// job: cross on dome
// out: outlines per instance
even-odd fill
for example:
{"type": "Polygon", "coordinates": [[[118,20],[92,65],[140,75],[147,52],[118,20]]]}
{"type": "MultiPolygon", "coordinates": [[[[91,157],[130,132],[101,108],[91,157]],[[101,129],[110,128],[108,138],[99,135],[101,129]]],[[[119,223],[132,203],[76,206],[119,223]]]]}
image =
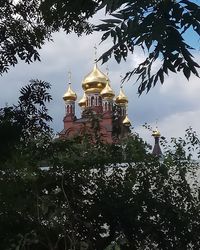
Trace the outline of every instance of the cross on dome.
{"type": "Polygon", "coordinates": [[[95,43],[94,50],[94,62],[97,63],[97,47],[95,43]]]}
{"type": "Polygon", "coordinates": [[[72,74],[70,69],[68,72],[68,81],[70,85],[71,83],[71,78],[72,74]]]}

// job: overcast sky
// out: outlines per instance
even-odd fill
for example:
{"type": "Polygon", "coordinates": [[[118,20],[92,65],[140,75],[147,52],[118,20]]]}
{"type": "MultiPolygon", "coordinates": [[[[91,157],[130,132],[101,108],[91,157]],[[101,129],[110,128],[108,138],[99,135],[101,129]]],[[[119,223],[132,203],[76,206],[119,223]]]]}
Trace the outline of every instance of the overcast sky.
{"type": "MultiPolygon", "coordinates": [[[[9,72],[0,78],[1,94],[0,105],[3,106],[7,103],[10,105],[17,102],[20,88],[28,83],[30,79],[39,79],[52,83],[51,93],[53,97],[53,101],[49,106],[50,113],[54,120],[52,126],[57,133],[63,129],[64,104],[62,97],[67,88],[68,76],[69,69],[72,73],[72,88],[77,94],[79,101],[82,96],[83,92],[81,85],[84,76],[92,70],[94,62],[94,46],[99,44],[101,34],[97,33],[87,36],[77,37],[75,34],[66,36],[63,32],[55,33],[53,37],[54,42],[47,42],[40,51],[41,57],[41,62],[37,62],[29,65],[21,62],[14,68],[11,68],[9,72]]],[[[155,128],[157,120],[157,125],[162,134],[168,138],[173,137],[183,136],[185,129],[191,126],[200,134],[200,80],[196,77],[192,76],[189,82],[181,75],[172,74],[165,81],[162,87],[159,83],[147,94],[143,94],[139,97],[137,93],[138,86],[133,79],[124,84],[124,91],[129,98],[128,115],[133,124],[134,130],[140,134],[148,142],[152,143],[151,133],[142,127],[145,122],[155,128]]],[[[105,74],[107,65],[109,69],[109,77],[111,81],[111,85],[117,94],[119,93],[120,81],[120,76],[135,66],[144,57],[143,52],[138,49],[126,61],[118,65],[113,58],[105,66],[99,63],[99,67],[105,74]]],[[[191,34],[190,38],[192,42],[197,48],[195,60],[200,64],[199,41],[191,34]]],[[[98,47],[98,56],[110,45],[107,43],[98,47]]],[[[81,113],[77,105],[76,110],[78,114],[81,113]]]]}

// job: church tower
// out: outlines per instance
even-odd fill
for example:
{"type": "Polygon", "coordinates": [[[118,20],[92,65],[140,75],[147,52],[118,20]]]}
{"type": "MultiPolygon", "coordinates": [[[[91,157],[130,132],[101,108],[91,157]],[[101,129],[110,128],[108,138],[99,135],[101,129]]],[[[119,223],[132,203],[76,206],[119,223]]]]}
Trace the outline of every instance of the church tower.
{"type": "Polygon", "coordinates": [[[116,138],[117,136],[117,139],[121,139],[127,136],[131,131],[130,132],[131,123],[128,117],[127,112],[128,103],[128,99],[123,90],[122,86],[121,85],[119,95],[116,97],[115,102],[117,110],[116,111],[114,123],[114,133],[116,138]]]}
{"type": "Polygon", "coordinates": [[[118,96],[117,96],[115,101],[118,106],[119,106],[120,110],[120,115],[122,119],[126,117],[127,106],[128,104],[128,99],[124,93],[123,88],[122,90],[122,85],[120,88],[120,92],[118,96]]]}
{"type": "Polygon", "coordinates": [[[114,103],[113,99],[115,95],[109,83],[109,81],[107,78],[107,82],[105,87],[101,92],[102,100],[103,112],[105,112],[112,113],[113,109],[113,101],[114,103]]]}
{"type": "MultiPolygon", "coordinates": [[[[64,128],[66,129],[72,124],[75,119],[75,102],[77,98],[77,97],[76,93],[72,90],[71,85],[71,79],[69,79],[68,87],[66,92],[63,97],[63,99],[65,103],[65,115],[63,120],[64,122],[64,128]]],[[[70,74],[69,72],[70,76],[69,78],[71,78],[71,72],[70,74]]]]}
{"type": "Polygon", "coordinates": [[[154,137],[155,141],[154,147],[152,153],[154,155],[160,157],[162,156],[162,152],[159,144],[159,140],[161,135],[158,129],[157,128],[153,131],[152,136],[154,137]]]}

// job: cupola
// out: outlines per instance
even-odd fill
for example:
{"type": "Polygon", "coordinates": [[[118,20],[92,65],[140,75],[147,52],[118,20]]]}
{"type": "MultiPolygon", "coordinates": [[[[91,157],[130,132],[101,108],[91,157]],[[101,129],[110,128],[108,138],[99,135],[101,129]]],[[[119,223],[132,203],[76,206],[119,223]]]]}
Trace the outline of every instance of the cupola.
{"type": "Polygon", "coordinates": [[[160,137],[161,136],[160,131],[156,128],[157,129],[153,130],[152,135],[154,137],[160,137]]]}
{"type": "Polygon", "coordinates": [[[83,96],[78,103],[81,108],[82,108],[86,107],[87,97],[86,99],[86,95],[85,92],[83,96]]]}
{"type": "Polygon", "coordinates": [[[104,89],[106,85],[109,80],[107,76],[99,70],[99,69],[96,62],[95,63],[93,69],[89,74],[85,76],[84,80],[82,82],[82,86],[83,90],[87,93],[99,93],[104,89]]]}
{"type": "Polygon", "coordinates": [[[105,87],[103,90],[102,90],[100,94],[101,94],[102,98],[109,99],[113,99],[115,95],[110,85],[108,79],[105,87]]]}
{"type": "Polygon", "coordinates": [[[126,116],[123,121],[123,123],[122,121],[123,125],[128,126],[128,127],[131,126],[131,123],[127,115],[126,116]]]}
{"type": "Polygon", "coordinates": [[[117,96],[115,101],[117,105],[118,104],[120,105],[127,104],[128,103],[128,99],[124,93],[122,87],[120,88],[120,92],[118,96],[117,96]]]}
{"type": "Polygon", "coordinates": [[[63,97],[63,100],[66,101],[76,101],[77,97],[76,93],[71,89],[71,84],[70,82],[67,90],[63,97]]]}

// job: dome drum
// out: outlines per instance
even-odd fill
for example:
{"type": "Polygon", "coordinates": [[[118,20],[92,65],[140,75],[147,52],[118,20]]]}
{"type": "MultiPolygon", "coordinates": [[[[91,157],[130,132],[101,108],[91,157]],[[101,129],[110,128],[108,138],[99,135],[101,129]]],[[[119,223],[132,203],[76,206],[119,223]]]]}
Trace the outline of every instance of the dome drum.
{"type": "Polygon", "coordinates": [[[88,86],[86,87],[87,86],[83,87],[83,91],[84,90],[86,94],[93,93],[97,93],[99,94],[102,90],[103,88],[101,83],[93,83],[91,84],[91,83],[86,85],[88,86]]]}

